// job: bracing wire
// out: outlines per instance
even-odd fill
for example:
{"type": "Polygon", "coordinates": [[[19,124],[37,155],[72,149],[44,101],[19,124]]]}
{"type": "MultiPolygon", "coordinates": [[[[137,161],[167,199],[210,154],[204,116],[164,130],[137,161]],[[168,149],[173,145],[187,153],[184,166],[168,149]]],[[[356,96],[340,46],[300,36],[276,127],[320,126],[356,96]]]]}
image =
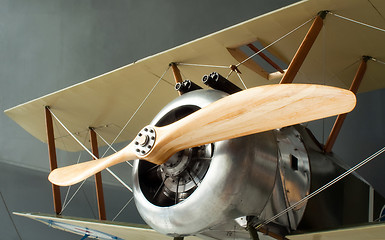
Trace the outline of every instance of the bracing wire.
{"type": "Polygon", "coordinates": [[[266,220],[260,224],[256,227],[257,230],[280,217],[308,200],[321,192],[325,190],[339,181],[350,174],[366,164],[381,154],[385,152],[385,147],[384,147],[379,150],[353,167],[346,171],[342,174],[329,182],[315,191],[300,200],[269,219],[266,220]]]}
{"type": "Polygon", "coordinates": [[[244,82],[242,78],[238,72],[236,72],[237,75],[245,89],[247,89],[247,87],[244,82]]]}
{"type": "MultiPolygon", "coordinates": [[[[69,194],[71,189],[71,186],[68,186],[65,197],[63,202],[63,206],[67,204],[66,203],[68,199],[69,194]]],[[[77,164],[79,163],[82,155],[82,152],[80,152],[77,160],[77,164]]],[[[85,142],[87,138],[87,136],[86,134],[83,142],[85,142]]]]}
{"type": "Polygon", "coordinates": [[[379,217],[372,222],[377,222],[384,221],[385,219],[385,215],[384,211],[385,209],[385,205],[384,205],[380,212],[379,217]]]}
{"type": "Polygon", "coordinates": [[[77,189],[72,196],[68,201],[66,204],[64,204],[60,213],[61,216],[62,213],[70,203],[76,195],[80,189],[81,189],[84,184],[86,180],[83,180],[79,187],[77,189]]]}
{"type": "Polygon", "coordinates": [[[1,191],[0,193],[0,197],[4,205],[9,217],[14,228],[17,234],[19,239],[22,240],[21,236],[17,227],[16,226],[16,225],[13,219],[8,207],[3,195],[1,191]]]}
{"type": "MultiPolygon", "coordinates": [[[[83,186],[86,181],[87,180],[83,180],[82,183],[81,183],[68,201],[67,203],[67,201],[70,191],[70,190],[72,186],[69,186],[67,190],[66,195],[64,200],[62,209],[59,215],[61,215],[73,199],[77,194],[79,191],[83,186]]],[[[77,162],[78,163],[79,163],[81,158],[82,152],[80,152],[77,162]]],[[[82,142],[85,142],[87,138],[87,136],[86,134],[84,141],[82,142]]],[[[95,216],[94,212],[93,215],[95,216]]],[[[92,208],[91,209],[92,211],[92,208]]]]}
{"type": "MultiPolygon", "coordinates": [[[[170,68],[170,66],[168,66],[168,67],[164,72],[157,82],[155,84],[141,103],[133,114],[128,120],[116,137],[114,139],[111,144],[112,145],[113,145],[123,132],[134,117],[144,104],[146,102],[150,95],[151,95],[158,85],[170,68]]],[[[104,156],[110,148],[108,147],[107,149],[102,156],[103,158],[104,156]]]]}
{"type": "MultiPolygon", "coordinates": [[[[98,138],[101,138],[104,143],[111,149],[116,153],[118,151],[114,148],[113,147],[113,146],[106,141],[97,131],[98,130],[94,129],[95,133],[100,137],[98,138]]],[[[129,161],[125,161],[129,166],[133,167],[133,166],[129,161]]]]}
{"type": "Polygon", "coordinates": [[[385,65],[385,62],[375,58],[371,58],[370,60],[371,60],[378,63],[385,65]]]}
{"type": "Polygon", "coordinates": [[[244,63],[257,55],[270,47],[280,41],[293,33],[304,26],[316,18],[314,17],[312,17],[312,18],[308,20],[302,24],[293,29],[279,38],[268,45],[257,52],[253,54],[241,62],[236,65],[236,68],[244,63]]]}
{"type": "Polygon", "coordinates": [[[128,205],[133,199],[135,197],[132,196],[122,208],[115,216],[112,220],[112,221],[116,221],[115,220],[122,212],[128,205]]]}
{"type": "Polygon", "coordinates": [[[384,29],[370,25],[353,19],[339,15],[335,13],[329,11],[328,13],[339,18],[355,23],[366,27],[374,29],[380,31],[385,32],[385,29],[384,29]]]}
{"type": "Polygon", "coordinates": [[[83,187],[82,191],[85,199],[89,207],[94,218],[96,218],[96,216],[94,208],[92,206],[87,193],[86,192],[84,188],[83,187]]]}
{"type": "Polygon", "coordinates": [[[184,66],[190,66],[203,67],[218,68],[224,68],[228,69],[229,67],[230,66],[216,65],[212,65],[200,64],[196,64],[188,63],[178,62],[177,65],[184,66]]]}
{"type": "MultiPolygon", "coordinates": [[[[60,120],[52,111],[50,108],[48,108],[52,115],[58,122],[71,136],[75,141],[79,143],[82,148],[91,155],[94,159],[98,159],[93,153],[78,140],[74,135],[60,120]]],[[[132,192],[132,189],[122,180],[114,173],[108,168],[105,169],[118,181],[131,192],[132,192]]]]}
{"type": "MultiPolygon", "coordinates": [[[[240,62],[234,67],[238,67],[259,54],[275,44],[285,38],[298,30],[310,22],[315,19],[315,16],[298,26],[282,36],[274,41],[253,54],[248,57],[241,62],[240,62]]],[[[233,68],[226,77],[229,78],[234,71],[233,68]]]]}
{"type": "MultiPolygon", "coordinates": [[[[68,199],[71,188],[71,187],[70,185],[67,189],[65,197],[63,202],[63,206],[65,206],[68,199]]],[[[61,128],[58,127],[57,121],[55,121],[53,122],[56,130],[58,131],[59,135],[61,135],[61,128]]],[[[67,150],[68,149],[66,144],[63,138],[59,138],[65,150],[67,150]]],[[[81,155],[81,151],[78,157],[77,163],[79,162],[81,155]]],[[[61,214],[61,213],[63,210],[59,213],[61,214]]],[[[85,140],[84,141],[85,143],[85,140]]]]}

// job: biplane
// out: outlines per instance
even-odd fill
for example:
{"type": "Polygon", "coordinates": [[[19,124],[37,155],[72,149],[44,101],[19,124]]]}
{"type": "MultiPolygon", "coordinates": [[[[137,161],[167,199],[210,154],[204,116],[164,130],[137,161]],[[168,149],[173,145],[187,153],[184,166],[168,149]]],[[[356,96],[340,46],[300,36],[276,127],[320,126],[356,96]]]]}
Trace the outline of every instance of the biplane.
{"type": "Polygon", "coordinates": [[[385,88],[383,74],[385,70],[385,2],[360,0],[309,0],[299,2],[141,60],[84,82],[6,110],[6,114],[36,138],[48,144],[51,172],[48,179],[52,182],[55,215],[15,213],[44,223],[52,227],[75,233],[87,238],[110,239],[281,239],[384,239],[385,225],[373,218],[383,219],[385,201],[371,186],[354,171],[382,153],[383,149],[350,169],[331,151],[348,112],[352,111],[356,104],[355,94],[385,88]],[[100,172],[114,165],[133,160],[133,194],[138,211],[150,228],[106,221],[100,172]],[[97,186],[100,220],[81,219],[61,216],[60,187],[79,183],[94,175],[97,186]],[[303,123],[338,115],[326,144],[321,144],[303,123]],[[87,151],[94,160],[57,169],[56,148],[68,151],[87,151]],[[113,143],[125,143],[125,147],[110,156],[99,158],[98,147],[106,145],[111,148],[113,143]],[[141,99],[129,92],[149,90],[141,99]],[[52,121],[57,121],[65,131],[56,129],[52,121]],[[78,139],[88,139],[92,147],[86,146],[78,139]],[[156,101],[146,101],[156,95],[156,101]],[[319,40],[321,31],[323,40],[319,40]]]}

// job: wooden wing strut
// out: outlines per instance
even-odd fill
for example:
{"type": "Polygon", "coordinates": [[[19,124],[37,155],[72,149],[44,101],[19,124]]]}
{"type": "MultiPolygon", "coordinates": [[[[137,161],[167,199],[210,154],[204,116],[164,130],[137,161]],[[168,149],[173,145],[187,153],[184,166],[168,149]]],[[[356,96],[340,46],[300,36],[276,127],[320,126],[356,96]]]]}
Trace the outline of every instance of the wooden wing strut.
{"type": "MultiPolygon", "coordinates": [[[[95,179],[96,191],[98,207],[99,217],[100,220],[106,220],[106,215],[105,204],[103,188],[102,183],[102,179],[101,172],[99,172],[95,174],[95,179]]],[[[93,128],[90,128],[90,139],[92,151],[95,157],[99,158],[99,155],[98,146],[96,134],[93,128]]]]}
{"type": "Polygon", "coordinates": [[[281,80],[280,84],[288,83],[292,83],[295,77],[311,48],[323,26],[323,20],[325,17],[327,13],[327,11],[323,11],[318,14],[318,15],[313,22],[313,23],[308,32],[297,51],[290,64],[282,79],[281,80]]]}
{"type": "MultiPolygon", "coordinates": [[[[46,106],[45,109],[45,119],[46,125],[47,141],[49,157],[50,167],[51,172],[57,168],[57,166],[56,147],[55,146],[54,131],[53,127],[52,116],[48,106],[46,106]]],[[[53,201],[54,205],[54,211],[58,216],[61,212],[62,208],[61,199],[60,187],[54,184],[52,184],[53,201]]]]}
{"type": "MultiPolygon", "coordinates": [[[[347,113],[343,114],[338,115],[331,132],[328,138],[324,147],[324,151],[328,153],[330,153],[335,142],[341,129],[345,119],[347,115],[347,113]]],[[[367,66],[367,62],[371,57],[364,56],[353,80],[350,89],[355,95],[357,92],[361,82],[366,71],[367,66]]]]}

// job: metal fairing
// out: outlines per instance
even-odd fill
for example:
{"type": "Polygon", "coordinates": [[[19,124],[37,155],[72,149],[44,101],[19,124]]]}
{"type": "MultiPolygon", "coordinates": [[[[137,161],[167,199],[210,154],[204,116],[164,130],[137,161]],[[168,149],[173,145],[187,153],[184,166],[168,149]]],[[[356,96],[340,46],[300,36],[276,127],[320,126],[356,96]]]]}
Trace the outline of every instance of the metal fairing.
{"type": "MultiPolygon", "coordinates": [[[[293,204],[300,200],[308,194],[310,190],[311,178],[309,159],[302,136],[303,135],[296,130],[299,128],[304,128],[300,125],[282,128],[273,131],[279,148],[278,159],[278,166],[277,170],[279,174],[276,175],[274,187],[270,198],[262,213],[253,220],[257,224],[273,217],[293,204]]],[[[275,232],[285,235],[296,229],[301,220],[306,208],[307,202],[305,202],[287,213],[276,219],[269,225],[270,229],[274,228],[275,232]]]]}
{"type": "MultiPolygon", "coordinates": [[[[298,228],[299,230],[308,229],[324,229],[336,227],[340,227],[342,225],[341,218],[341,207],[344,203],[343,191],[343,180],[329,189],[324,191],[308,201],[307,207],[302,220],[298,228]],[[317,218],[311,217],[312,214],[316,214],[317,218]]],[[[297,129],[301,134],[306,144],[306,149],[309,156],[312,179],[311,180],[311,192],[316,190],[339,175],[343,172],[343,168],[338,165],[335,157],[325,154],[317,143],[317,142],[309,131],[303,127],[297,127],[297,129]]],[[[348,200],[347,198],[345,204],[348,200]]]]}
{"type": "MultiPolygon", "coordinates": [[[[308,195],[310,191],[310,187],[311,179],[309,158],[300,133],[293,127],[287,127],[276,131],[277,140],[280,151],[279,169],[284,192],[286,207],[289,207],[302,199],[308,195]]],[[[288,219],[290,228],[295,230],[301,220],[307,203],[305,203],[298,206],[291,211],[288,212],[288,219]]]]}
{"type": "MultiPolygon", "coordinates": [[[[185,164],[186,155],[191,159],[191,151],[201,151],[198,149],[173,155],[172,165],[168,162],[169,166],[160,166],[150,165],[143,161],[135,161],[133,171],[135,200],[139,213],[148,224],[157,231],[172,236],[180,236],[197,234],[215,226],[222,225],[239,217],[250,215],[256,216],[260,215],[270,199],[277,176],[278,148],[273,131],[257,134],[235,139],[217,142],[203,150],[203,159],[197,160],[204,162],[200,166],[205,166],[204,161],[209,161],[209,166],[204,174],[199,169],[191,170],[191,164],[185,164]],[[153,187],[148,184],[147,178],[159,179],[153,187]],[[170,164],[180,170],[176,172],[170,171],[170,164]],[[191,171],[190,179],[182,174],[187,171],[191,171]],[[187,166],[182,172],[180,169],[180,165],[187,166]],[[200,173],[202,178],[196,178],[195,173],[200,173]],[[206,155],[211,155],[209,160],[206,155]],[[170,177],[175,181],[169,181],[170,177]]],[[[166,124],[170,121],[174,121],[192,111],[203,107],[223,97],[228,94],[214,90],[198,90],[185,94],[168,104],[154,119],[152,125],[166,124]]]]}
{"type": "MultiPolygon", "coordinates": [[[[368,218],[368,210],[365,206],[369,205],[369,184],[361,178],[358,174],[353,173],[335,184],[331,187],[317,195],[308,201],[302,219],[297,228],[298,231],[311,231],[323,229],[328,229],[339,228],[347,225],[360,224],[367,222],[368,218]]],[[[311,176],[311,181],[310,192],[317,190],[347,170],[342,161],[337,158],[334,154],[325,154],[319,144],[309,130],[302,126],[298,125],[295,127],[303,139],[310,162],[311,176]]]]}

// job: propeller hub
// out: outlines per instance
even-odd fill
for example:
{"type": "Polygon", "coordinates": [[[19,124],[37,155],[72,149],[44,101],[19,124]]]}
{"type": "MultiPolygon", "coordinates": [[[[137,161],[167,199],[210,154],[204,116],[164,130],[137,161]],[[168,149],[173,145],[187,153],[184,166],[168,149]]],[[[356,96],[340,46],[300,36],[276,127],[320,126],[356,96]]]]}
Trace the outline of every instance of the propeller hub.
{"type": "Polygon", "coordinates": [[[155,142],[156,137],[156,133],[155,129],[151,126],[146,126],[139,132],[135,139],[135,150],[138,156],[143,156],[149,153],[153,147],[155,142]]]}
{"type": "Polygon", "coordinates": [[[142,146],[146,146],[148,144],[149,140],[149,136],[147,135],[141,135],[143,136],[138,136],[138,141],[141,147],[142,146]]]}

